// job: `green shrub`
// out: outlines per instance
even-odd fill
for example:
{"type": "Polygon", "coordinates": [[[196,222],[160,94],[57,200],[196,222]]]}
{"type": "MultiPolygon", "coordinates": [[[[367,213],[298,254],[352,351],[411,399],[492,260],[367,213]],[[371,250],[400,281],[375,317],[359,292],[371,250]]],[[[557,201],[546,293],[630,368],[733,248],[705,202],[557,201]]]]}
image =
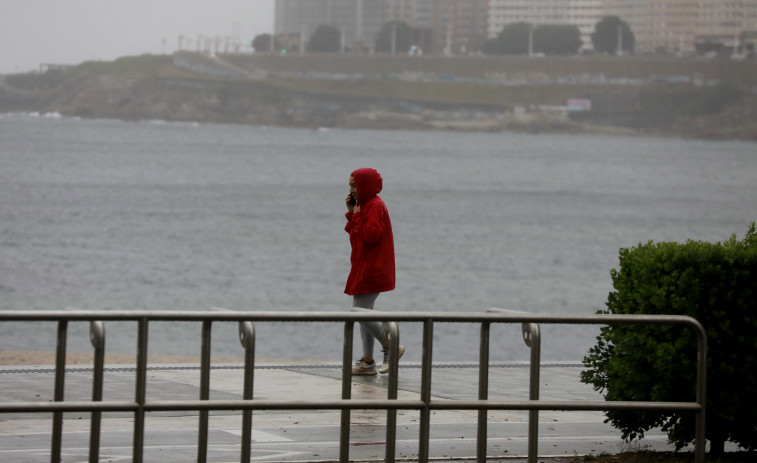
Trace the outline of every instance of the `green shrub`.
{"type": "MultiPolygon", "coordinates": [[[[684,243],[648,243],[620,250],[620,269],[611,271],[614,291],[609,293],[606,314],[654,314],[687,315],[697,319],[706,329],[709,344],[707,390],[706,433],[713,454],[722,453],[725,441],[734,442],[748,451],[757,448],[757,303],[757,235],[753,222],[744,239],[739,242],[735,236],[722,244],[691,241],[684,243]]],[[[606,400],[657,401],[696,401],[696,337],[688,328],[667,326],[617,326],[605,326],[584,361],[588,369],[581,373],[581,379],[605,395],[606,400]]],[[[679,449],[694,441],[695,418],[692,413],[657,411],[633,412],[607,411],[608,422],[622,431],[625,440],[643,438],[645,431],[659,427],[668,433],[669,440],[679,449]]]]}

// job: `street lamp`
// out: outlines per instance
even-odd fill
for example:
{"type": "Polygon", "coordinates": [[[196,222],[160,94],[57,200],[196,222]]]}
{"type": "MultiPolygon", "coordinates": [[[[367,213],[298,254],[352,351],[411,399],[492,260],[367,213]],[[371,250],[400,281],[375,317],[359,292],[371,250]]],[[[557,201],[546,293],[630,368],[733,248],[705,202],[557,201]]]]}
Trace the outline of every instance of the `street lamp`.
{"type": "Polygon", "coordinates": [[[391,53],[393,56],[396,52],[396,32],[397,24],[393,22],[392,26],[391,45],[391,53]]]}

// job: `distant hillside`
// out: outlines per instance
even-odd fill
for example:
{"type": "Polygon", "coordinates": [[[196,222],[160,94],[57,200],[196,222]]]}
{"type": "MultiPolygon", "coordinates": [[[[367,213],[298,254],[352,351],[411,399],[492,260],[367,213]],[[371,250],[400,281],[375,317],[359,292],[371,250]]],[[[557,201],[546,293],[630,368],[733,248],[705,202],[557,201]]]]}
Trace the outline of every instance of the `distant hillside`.
{"type": "Polygon", "coordinates": [[[153,119],[280,126],[445,130],[601,132],[615,131],[713,138],[757,139],[757,60],[734,61],[632,57],[625,58],[595,57],[548,58],[432,57],[341,55],[232,55],[213,58],[193,53],[181,53],[171,56],[125,57],[112,62],[87,62],[67,70],[36,75],[13,75],[0,78],[0,112],[19,111],[59,112],[64,115],[128,119],[153,119]],[[568,113],[565,106],[570,98],[591,100],[591,111],[568,113]]]}
{"type": "Polygon", "coordinates": [[[246,69],[258,69],[281,73],[320,73],[377,75],[421,74],[434,74],[476,79],[506,75],[513,77],[549,78],[554,79],[581,76],[603,76],[607,78],[646,79],[671,76],[698,79],[724,81],[739,85],[757,86],[757,59],[736,61],[725,58],[710,59],[696,58],[677,58],[669,56],[630,56],[621,58],[604,56],[582,56],[529,58],[524,56],[465,56],[445,57],[441,56],[375,55],[317,55],[313,54],[299,55],[256,54],[252,55],[230,55],[224,59],[246,69]]]}

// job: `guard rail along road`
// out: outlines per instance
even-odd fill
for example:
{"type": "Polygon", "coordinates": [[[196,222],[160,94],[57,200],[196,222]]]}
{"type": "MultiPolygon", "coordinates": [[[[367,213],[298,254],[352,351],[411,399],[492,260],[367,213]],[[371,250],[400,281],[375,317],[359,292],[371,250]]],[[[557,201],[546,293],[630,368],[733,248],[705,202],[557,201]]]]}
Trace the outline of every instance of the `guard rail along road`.
{"type": "Polygon", "coordinates": [[[356,311],[342,312],[147,311],[0,311],[0,322],[23,322],[58,321],[54,402],[7,402],[0,404],[0,413],[49,413],[53,414],[51,462],[60,462],[63,412],[91,412],[89,462],[97,462],[99,457],[100,413],[108,411],[134,412],[133,463],[143,463],[145,413],[159,411],[196,411],[200,414],[197,442],[197,461],[203,463],[207,460],[208,414],[211,410],[241,410],[241,462],[250,462],[252,414],[254,410],[341,410],[340,443],[340,462],[349,462],[350,414],[352,410],[387,410],[385,458],[386,463],[395,462],[396,410],[417,410],[421,414],[417,461],[428,462],[430,415],[433,410],[478,410],[477,461],[486,462],[487,410],[529,410],[529,462],[536,463],[538,443],[536,422],[539,410],[573,410],[596,411],[621,410],[662,410],[691,412],[696,414],[695,463],[704,463],[705,449],[706,360],[707,340],[703,326],[692,317],[659,315],[561,315],[534,314],[493,309],[485,313],[448,313],[426,312],[405,313],[356,311]],[[688,327],[697,335],[698,343],[696,402],[588,401],[542,401],[538,400],[539,376],[539,323],[605,325],[676,325],[688,327]],[[254,322],[344,322],[341,400],[323,401],[281,400],[257,400],[253,398],[255,362],[255,339],[254,322]],[[202,334],[200,396],[197,400],[173,401],[146,401],[148,335],[150,322],[174,321],[202,323],[202,334]],[[479,400],[431,400],[433,333],[435,323],[480,323],[479,400]],[[491,323],[522,323],[525,342],[531,347],[531,388],[529,401],[488,401],[489,335],[491,323]],[[351,371],[354,322],[377,321],[385,322],[389,331],[391,347],[387,400],[351,400],[351,371]],[[134,401],[102,401],[105,341],[105,321],[136,322],[138,331],[134,401]],[[214,322],[238,322],[240,339],[245,357],[243,400],[209,400],[211,336],[211,327],[214,322]],[[94,356],[92,401],[65,401],[64,388],[67,328],[70,322],[89,322],[94,356]],[[421,322],[423,327],[420,400],[398,400],[398,370],[399,322],[421,322]]]}

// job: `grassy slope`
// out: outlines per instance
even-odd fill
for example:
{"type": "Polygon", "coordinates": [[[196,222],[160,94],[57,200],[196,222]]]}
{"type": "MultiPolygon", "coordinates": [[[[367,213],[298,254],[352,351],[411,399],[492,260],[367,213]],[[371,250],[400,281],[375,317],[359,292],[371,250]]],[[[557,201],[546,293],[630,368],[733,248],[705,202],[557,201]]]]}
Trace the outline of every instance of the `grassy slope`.
{"type": "MultiPolygon", "coordinates": [[[[715,138],[729,124],[729,136],[757,139],[757,117],[749,108],[755,106],[755,97],[738,92],[735,85],[716,87],[660,84],[641,87],[593,84],[511,86],[459,82],[399,80],[391,76],[401,74],[425,77],[447,75],[471,78],[497,77],[539,79],[602,75],[606,77],[648,79],[657,76],[683,76],[691,79],[722,80],[735,84],[757,87],[757,60],[746,61],[644,58],[575,57],[530,59],[522,57],[497,58],[469,57],[456,58],[430,57],[339,55],[306,56],[244,55],[223,57],[238,67],[250,70],[260,69],[280,73],[290,73],[293,77],[259,80],[244,80],[200,75],[174,65],[171,56],[144,56],[122,58],[112,62],[86,62],[64,73],[7,76],[7,83],[20,90],[36,94],[35,107],[26,109],[96,117],[115,117],[128,119],[153,118],[217,122],[289,124],[286,114],[288,108],[328,101],[351,101],[352,107],[388,99],[409,101],[432,106],[483,106],[506,111],[515,106],[544,105],[564,105],[569,98],[590,98],[598,119],[620,124],[654,115],[653,125],[660,130],[693,131],[687,124],[715,138]],[[374,78],[341,80],[312,78],[318,72],[368,75],[374,78]],[[295,76],[310,72],[311,79],[295,76]],[[727,107],[732,112],[721,117],[727,107]],[[606,117],[619,114],[624,117],[606,117]]],[[[0,112],[4,97],[0,91],[0,112]]]]}

